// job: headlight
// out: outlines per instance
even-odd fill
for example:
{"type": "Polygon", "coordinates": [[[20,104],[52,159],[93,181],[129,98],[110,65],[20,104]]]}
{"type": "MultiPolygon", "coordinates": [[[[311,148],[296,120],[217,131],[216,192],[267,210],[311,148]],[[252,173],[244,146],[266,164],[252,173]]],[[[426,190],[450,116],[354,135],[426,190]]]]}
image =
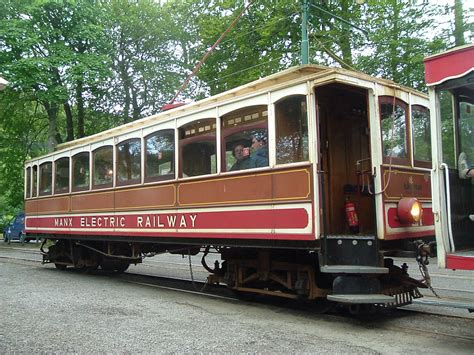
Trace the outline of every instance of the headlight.
{"type": "Polygon", "coordinates": [[[402,198],[398,203],[397,213],[400,220],[403,224],[411,224],[416,223],[420,221],[422,217],[422,207],[421,202],[416,199],[417,198],[402,198]]]}

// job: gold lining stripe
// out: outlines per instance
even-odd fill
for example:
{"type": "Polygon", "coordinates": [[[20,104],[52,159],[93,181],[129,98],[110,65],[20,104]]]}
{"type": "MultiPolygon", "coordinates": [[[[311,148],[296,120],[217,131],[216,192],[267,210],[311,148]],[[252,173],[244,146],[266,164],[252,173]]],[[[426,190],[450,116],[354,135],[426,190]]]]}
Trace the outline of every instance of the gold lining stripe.
{"type": "MultiPolygon", "coordinates": [[[[298,169],[296,170],[292,170],[281,172],[271,172],[262,174],[258,174],[254,176],[263,176],[293,173],[299,172],[303,172],[307,174],[308,187],[306,196],[297,196],[282,198],[267,198],[248,200],[237,200],[215,201],[207,202],[185,203],[180,202],[180,192],[179,188],[184,185],[197,184],[203,183],[203,181],[190,182],[181,184],[178,187],[178,202],[179,206],[206,205],[218,204],[235,203],[255,202],[272,201],[285,201],[295,199],[307,199],[311,193],[310,176],[309,170],[305,169],[298,169]]],[[[243,179],[251,177],[250,175],[245,176],[227,177],[218,179],[214,179],[209,181],[204,181],[204,183],[210,183],[218,181],[227,180],[243,179]]]]}

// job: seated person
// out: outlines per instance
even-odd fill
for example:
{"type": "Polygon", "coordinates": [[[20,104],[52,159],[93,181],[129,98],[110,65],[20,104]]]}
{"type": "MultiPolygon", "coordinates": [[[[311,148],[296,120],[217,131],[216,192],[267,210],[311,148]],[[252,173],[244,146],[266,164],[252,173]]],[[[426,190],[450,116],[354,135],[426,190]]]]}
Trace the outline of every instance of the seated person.
{"type": "Polygon", "coordinates": [[[252,167],[265,167],[269,165],[268,155],[267,138],[265,132],[257,133],[252,135],[252,143],[251,147],[253,151],[251,156],[252,162],[252,167]]]}
{"type": "Polygon", "coordinates": [[[244,145],[239,143],[235,145],[232,151],[233,156],[235,157],[236,161],[231,168],[230,171],[235,171],[247,169],[253,167],[251,163],[252,163],[250,159],[249,148],[245,148],[244,145]]]}
{"type": "Polygon", "coordinates": [[[464,179],[470,178],[474,177],[474,166],[468,162],[466,153],[462,152],[459,156],[458,162],[458,166],[459,178],[464,179]]]}

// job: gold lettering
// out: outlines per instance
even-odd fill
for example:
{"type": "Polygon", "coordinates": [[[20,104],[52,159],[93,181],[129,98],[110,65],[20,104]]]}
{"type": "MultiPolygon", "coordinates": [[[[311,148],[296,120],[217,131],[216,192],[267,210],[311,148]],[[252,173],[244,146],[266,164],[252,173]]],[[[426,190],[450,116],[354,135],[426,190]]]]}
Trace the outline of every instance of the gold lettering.
{"type": "Polygon", "coordinates": [[[176,217],[175,215],[173,216],[167,216],[168,225],[171,227],[174,227],[176,223],[176,217]]]}
{"type": "Polygon", "coordinates": [[[195,221],[197,217],[197,215],[190,215],[190,218],[192,223],[192,227],[195,227],[195,221]]]}

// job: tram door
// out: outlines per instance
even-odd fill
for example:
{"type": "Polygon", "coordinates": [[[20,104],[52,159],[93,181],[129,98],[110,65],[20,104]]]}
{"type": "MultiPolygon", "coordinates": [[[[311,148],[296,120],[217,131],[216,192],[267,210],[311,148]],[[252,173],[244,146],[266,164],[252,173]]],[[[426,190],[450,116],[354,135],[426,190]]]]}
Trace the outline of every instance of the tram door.
{"type": "Polygon", "coordinates": [[[320,224],[324,235],[339,235],[360,233],[375,235],[374,199],[370,193],[372,188],[372,183],[369,179],[371,167],[370,148],[370,134],[368,122],[368,94],[367,90],[336,83],[315,88],[315,92],[319,130],[320,186],[322,211],[320,224]],[[358,228],[349,225],[346,213],[346,208],[350,203],[354,203],[358,217],[358,228]]]}

